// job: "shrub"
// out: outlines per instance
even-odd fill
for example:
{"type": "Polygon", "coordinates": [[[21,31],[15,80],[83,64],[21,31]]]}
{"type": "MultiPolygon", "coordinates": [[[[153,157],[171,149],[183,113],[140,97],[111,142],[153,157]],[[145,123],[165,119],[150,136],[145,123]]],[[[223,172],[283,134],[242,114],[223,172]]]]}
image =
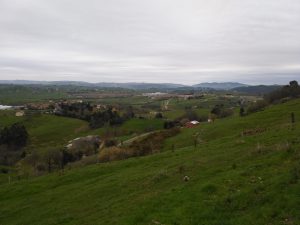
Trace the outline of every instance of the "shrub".
{"type": "Polygon", "coordinates": [[[165,121],[164,124],[164,129],[171,129],[180,124],[178,121],[165,121]]]}
{"type": "Polygon", "coordinates": [[[211,110],[211,114],[213,114],[220,118],[223,118],[231,116],[234,113],[232,109],[226,108],[225,107],[223,104],[218,104],[220,105],[215,105],[213,109],[211,110]]]}
{"type": "Polygon", "coordinates": [[[251,104],[248,108],[247,110],[247,114],[249,114],[263,110],[268,104],[265,100],[260,100],[256,102],[251,104]]]}
{"type": "Polygon", "coordinates": [[[105,149],[100,150],[99,155],[99,162],[107,162],[111,161],[127,159],[127,158],[147,155],[160,150],[162,146],[164,139],[175,135],[181,130],[178,129],[169,129],[171,130],[166,130],[153,133],[144,138],[140,140],[135,141],[132,143],[127,147],[116,147],[116,146],[104,148],[105,149]]]}
{"type": "Polygon", "coordinates": [[[245,114],[245,110],[243,106],[242,108],[241,106],[240,111],[239,113],[242,118],[245,114]]]}
{"type": "Polygon", "coordinates": [[[105,140],[104,141],[104,146],[107,147],[112,147],[117,145],[118,144],[117,140],[113,139],[107,139],[105,140]]]}
{"type": "Polygon", "coordinates": [[[160,112],[155,114],[155,118],[159,119],[163,118],[162,112],[161,114],[160,112]]]}
{"type": "Polygon", "coordinates": [[[99,162],[106,162],[118,160],[122,160],[130,157],[133,156],[133,152],[125,148],[121,148],[117,147],[113,146],[115,147],[106,148],[100,151],[99,156],[99,162]]]}

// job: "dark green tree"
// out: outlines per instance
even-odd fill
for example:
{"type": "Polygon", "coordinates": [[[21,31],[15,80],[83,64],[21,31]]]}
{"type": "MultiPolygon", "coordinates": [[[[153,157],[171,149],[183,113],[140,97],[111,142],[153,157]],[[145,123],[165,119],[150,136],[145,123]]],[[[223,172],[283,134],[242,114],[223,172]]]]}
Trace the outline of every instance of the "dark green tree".
{"type": "Polygon", "coordinates": [[[245,114],[245,110],[243,106],[242,108],[241,106],[240,111],[239,113],[242,118],[245,114]]]}

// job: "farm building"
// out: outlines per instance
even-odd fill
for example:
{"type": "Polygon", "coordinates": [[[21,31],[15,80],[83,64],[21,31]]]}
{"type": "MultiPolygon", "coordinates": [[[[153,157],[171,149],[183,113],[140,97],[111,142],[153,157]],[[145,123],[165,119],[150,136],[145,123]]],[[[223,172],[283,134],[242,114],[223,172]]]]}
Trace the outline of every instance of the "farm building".
{"type": "Polygon", "coordinates": [[[20,111],[16,112],[15,116],[17,117],[21,117],[25,115],[25,112],[23,111],[20,111]]]}
{"type": "Polygon", "coordinates": [[[190,121],[185,124],[185,127],[190,128],[192,128],[197,126],[201,123],[199,121],[193,120],[195,121],[190,121]]]}

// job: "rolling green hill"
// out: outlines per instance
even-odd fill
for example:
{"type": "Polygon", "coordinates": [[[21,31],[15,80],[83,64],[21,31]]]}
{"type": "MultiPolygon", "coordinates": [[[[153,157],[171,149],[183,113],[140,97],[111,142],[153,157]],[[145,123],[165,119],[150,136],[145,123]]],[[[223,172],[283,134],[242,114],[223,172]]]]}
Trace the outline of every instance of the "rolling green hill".
{"type": "Polygon", "coordinates": [[[0,127],[7,126],[17,122],[24,124],[28,131],[30,137],[29,144],[28,148],[38,148],[53,145],[57,146],[66,144],[71,139],[85,134],[89,132],[88,123],[84,121],[76,119],[43,114],[39,115],[35,115],[22,117],[17,117],[14,115],[14,111],[2,111],[0,114],[0,127]]]}
{"type": "Polygon", "coordinates": [[[109,130],[110,131],[119,130],[119,136],[124,136],[123,139],[130,138],[139,133],[148,132],[152,130],[163,129],[163,120],[157,119],[132,119],[127,121],[121,126],[113,128],[109,127],[105,127],[93,130],[89,128],[88,122],[77,119],[44,114],[37,114],[30,116],[16,117],[14,111],[4,110],[6,111],[0,111],[0,128],[2,127],[11,125],[17,122],[24,124],[28,131],[30,138],[28,149],[43,148],[49,146],[64,146],[71,140],[77,137],[89,135],[89,134],[102,135],[109,130]]]}
{"type": "Polygon", "coordinates": [[[166,152],[150,156],[90,166],[83,168],[66,171],[64,174],[56,173],[40,177],[0,185],[0,224],[52,224],[134,224],[211,225],[252,224],[264,225],[268,224],[277,225],[300,224],[300,150],[300,128],[299,124],[300,116],[300,101],[296,100],[279,105],[272,106],[261,112],[240,118],[236,117],[219,120],[212,124],[204,124],[192,129],[183,129],[180,134],[167,140],[164,144],[166,152]],[[289,118],[292,111],[296,116],[296,124],[292,125],[289,118]],[[176,147],[175,151],[170,150],[173,143],[176,147]],[[194,146],[195,137],[198,141],[198,145],[194,146]],[[184,176],[188,176],[189,180],[184,182],[184,176]]]}

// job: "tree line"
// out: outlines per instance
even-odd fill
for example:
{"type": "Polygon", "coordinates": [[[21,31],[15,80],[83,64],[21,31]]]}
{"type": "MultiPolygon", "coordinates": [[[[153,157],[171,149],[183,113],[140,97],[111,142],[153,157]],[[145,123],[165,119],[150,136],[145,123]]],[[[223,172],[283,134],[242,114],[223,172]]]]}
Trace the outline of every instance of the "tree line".
{"type": "Polygon", "coordinates": [[[300,97],[300,87],[297,81],[293,80],[295,81],[290,81],[289,84],[282,87],[266,95],[265,95],[263,99],[249,105],[246,109],[242,106],[240,109],[240,115],[242,116],[263,110],[266,107],[271,104],[279,103],[287,100],[300,97]]]}

